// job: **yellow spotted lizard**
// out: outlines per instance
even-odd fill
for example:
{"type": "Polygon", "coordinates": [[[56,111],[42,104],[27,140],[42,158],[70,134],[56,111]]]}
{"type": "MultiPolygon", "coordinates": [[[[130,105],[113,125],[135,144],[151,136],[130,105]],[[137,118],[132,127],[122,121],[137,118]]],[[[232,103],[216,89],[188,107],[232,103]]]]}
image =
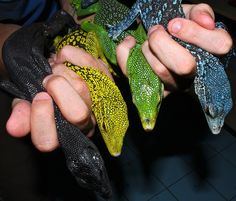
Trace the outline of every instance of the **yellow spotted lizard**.
{"type": "MultiPolygon", "coordinates": [[[[127,106],[117,85],[106,75],[99,70],[91,67],[85,66],[77,66],[66,61],[66,66],[83,78],[87,84],[89,88],[92,101],[92,110],[94,114],[101,134],[109,151],[112,156],[119,156],[121,153],[124,138],[129,124],[127,106]]],[[[64,45],[70,45],[82,48],[92,55],[96,58],[101,58],[106,64],[107,62],[100,49],[99,43],[94,32],[89,32],[83,31],[80,27],[78,29],[64,36],[61,40],[56,47],[57,51],[61,49],[64,45]]]]}

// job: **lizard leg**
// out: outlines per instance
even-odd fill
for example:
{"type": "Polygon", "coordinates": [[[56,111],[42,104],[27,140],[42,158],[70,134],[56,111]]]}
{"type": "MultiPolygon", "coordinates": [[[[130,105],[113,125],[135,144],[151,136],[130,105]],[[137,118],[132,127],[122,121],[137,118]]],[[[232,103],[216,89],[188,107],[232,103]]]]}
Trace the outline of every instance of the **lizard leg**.
{"type": "Polygon", "coordinates": [[[108,36],[112,38],[113,40],[117,40],[117,37],[133,23],[138,15],[139,15],[140,11],[139,6],[139,1],[137,1],[131,8],[129,13],[122,21],[115,25],[107,25],[108,27],[108,36]]]}

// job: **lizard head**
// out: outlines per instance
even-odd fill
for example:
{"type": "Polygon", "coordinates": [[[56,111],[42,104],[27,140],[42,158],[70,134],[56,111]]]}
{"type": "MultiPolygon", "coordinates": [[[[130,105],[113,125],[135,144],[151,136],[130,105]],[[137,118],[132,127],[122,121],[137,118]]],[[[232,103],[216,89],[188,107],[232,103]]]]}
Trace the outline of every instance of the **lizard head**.
{"type": "Polygon", "coordinates": [[[64,10],[62,9],[58,11],[50,18],[50,20],[44,23],[44,28],[43,26],[44,32],[44,36],[48,38],[53,38],[58,35],[58,33],[62,32],[62,30],[65,34],[68,30],[68,28],[72,28],[73,29],[77,28],[77,25],[74,20],[72,16],[64,10]]]}
{"type": "Polygon", "coordinates": [[[123,141],[128,127],[129,126],[129,122],[127,113],[127,109],[126,105],[119,101],[112,101],[110,107],[110,109],[105,111],[106,114],[103,116],[106,117],[102,119],[98,121],[97,121],[99,129],[110,154],[115,157],[119,156],[121,153],[123,145],[123,141]]]}
{"type": "Polygon", "coordinates": [[[112,192],[108,176],[107,175],[103,161],[100,155],[97,151],[93,146],[87,146],[83,151],[78,154],[70,154],[70,157],[67,158],[67,164],[70,171],[71,171],[79,185],[87,189],[95,191],[104,198],[109,198],[112,196],[112,192]]]}
{"type": "Polygon", "coordinates": [[[160,79],[154,72],[144,56],[142,52],[142,48],[140,44],[136,44],[136,46],[130,51],[127,63],[127,71],[132,98],[132,100],[138,111],[141,122],[144,130],[149,131],[153,130],[155,126],[157,117],[159,112],[163,96],[164,87],[160,79]]]}
{"type": "MultiPolygon", "coordinates": [[[[147,78],[147,83],[143,82],[141,82],[139,86],[135,86],[136,91],[132,93],[133,102],[135,105],[138,111],[142,126],[145,131],[151,131],[154,129],[159,112],[162,101],[164,87],[163,89],[163,83],[162,85],[160,81],[155,82],[154,80],[155,85],[150,83],[147,78]]],[[[154,78],[153,76],[153,80],[158,79],[160,79],[155,76],[154,78]]],[[[132,85],[131,88],[132,90],[132,85]]]]}
{"type": "Polygon", "coordinates": [[[198,65],[200,66],[199,70],[199,75],[195,77],[194,84],[195,92],[197,95],[205,116],[210,129],[213,134],[219,134],[224,124],[225,118],[230,111],[233,105],[230,82],[229,81],[226,73],[225,72],[224,67],[221,62],[215,59],[215,56],[210,58],[211,63],[209,63],[207,67],[204,67],[204,72],[201,72],[202,68],[201,65],[206,64],[205,60],[203,63],[199,62],[198,65]]]}
{"type": "Polygon", "coordinates": [[[213,134],[219,134],[221,130],[222,126],[223,127],[226,114],[228,114],[229,111],[232,106],[232,102],[230,101],[228,101],[228,103],[224,105],[222,104],[216,105],[210,104],[205,108],[205,112],[204,113],[208,124],[210,129],[213,134]]]}
{"type": "MultiPolygon", "coordinates": [[[[136,98],[135,104],[138,110],[142,126],[145,131],[151,131],[154,129],[156,122],[156,121],[159,111],[161,103],[161,97],[155,95],[147,98],[145,99],[151,101],[145,102],[139,102],[136,98]],[[155,96],[156,100],[149,100],[151,99],[149,98],[154,98],[155,96]]],[[[143,98],[145,98],[144,96],[143,98]]]]}

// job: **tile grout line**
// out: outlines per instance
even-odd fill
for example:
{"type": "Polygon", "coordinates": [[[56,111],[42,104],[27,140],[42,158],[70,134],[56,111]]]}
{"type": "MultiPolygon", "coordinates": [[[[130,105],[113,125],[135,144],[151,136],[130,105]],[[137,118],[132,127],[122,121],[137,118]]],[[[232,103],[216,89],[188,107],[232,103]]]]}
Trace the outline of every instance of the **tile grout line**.
{"type": "Polygon", "coordinates": [[[169,189],[167,189],[170,194],[177,200],[175,201],[179,201],[179,200],[173,192],[168,188],[169,189]]]}
{"type": "Polygon", "coordinates": [[[219,189],[216,189],[214,185],[210,183],[207,179],[205,179],[206,183],[212,187],[225,201],[229,201],[228,200],[222,193],[217,190],[219,189]]]}
{"type": "Polygon", "coordinates": [[[236,169],[236,165],[228,159],[226,158],[225,157],[221,152],[220,155],[225,161],[231,165],[236,169]]]}
{"type": "Polygon", "coordinates": [[[186,174],[177,180],[172,184],[168,186],[165,185],[162,180],[161,180],[157,177],[154,175],[153,176],[155,179],[163,185],[164,189],[159,192],[155,194],[149,198],[148,199],[147,201],[149,201],[156,196],[159,195],[164,192],[167,191],[177,200],[175,201],[179,201],[173,193],[169,190],[169,186],[173,185],[183,178],[184,177],[190,173],[186,173],[186,174]]]}
{"type": "Polygon", "coordinates": [[[167,190],[166,186],[163,190],[153,195],[149,198],[146,200],[149,201],[153,198],[159,195],[167,190]]]}
{"type": "Polygon", "coordinates": [[[206,142],[206,144],[214,150],[216,151],[216,154],[215,155],[219,154],[226,149],[235,143],[236,143],[236,141],[232,142],[228,145],[221,149],[220,151],[215,148],[215,147],[210,144],[211,143],[206,142]]]}

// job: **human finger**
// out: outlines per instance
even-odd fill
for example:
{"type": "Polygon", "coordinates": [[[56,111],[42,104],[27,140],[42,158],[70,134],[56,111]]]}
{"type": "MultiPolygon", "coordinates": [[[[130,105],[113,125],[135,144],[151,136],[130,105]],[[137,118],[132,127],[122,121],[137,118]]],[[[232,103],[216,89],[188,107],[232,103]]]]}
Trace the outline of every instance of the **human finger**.
{"type": "Polygon", "coordinates": [[[31,105],[28,101],[16,98],[15,98],[12,103],[12,111],[10,116],[6,124],[6,128],[8,132],[11,136],[18,137],[22,137],[26,135],[30,132],[30,109],[31,105]]]}
{"type": "Polygon", "coordinates": [[[68,121],[76,125],[81,129],[82,129],[90,122],[91,118],[91,112],[90,110],[84,101],[77,92],[68,81],[64,77],[56,75],[50,75],[45,78],[43,82],[44,86],[49,94],[50,94],[62,113],[68,121]]]}
{"type": "Polygon", "coordinates": [[[163,82],[165,86],[164,89],[169,88],[169,90],[174,90],[172,89],[176,88],[176,84],[174,79],[171,73],[166,66],[162,64],[159,60],[153,53],[150,48],[149,42],[147,41],[145,41],[142,46],[142,51],[145,57],[150,65],[154,71],[160,78],[163,82]]]}
{"type": "Polygon", "coordinates": [[[207,29],[199,25],[198,23],[191,20],[180,18],[176,18],[172,20],[171,20],[168,25],[168,30],[170,34],[184,41],[195,45],[202,48],[207,51],[211,52],[211,53],[220,55],[225,54],[229,51],[232,46],[232,39],[227,31],[220,29],[215,28],[211,30],[212,29],[207,29]]]}
{"type": "Polygon", "coordinates": [[[104,73],[113,80],[113,79],[108,69],[107,65],[102,62],[100,61],[102,60],[97,59],[93,56],[81,48],[75,47],[68,45],[66,45],[58,52],[54,58],[54,64],[61,64],[67,61],[75,65],[82,66],[86,66],[95,68],[99,70],[104,73]]]}
{"type": "Polygon", "coordinates": [[[119,43],[116,49],[117,60],[118,64],[121,69],[123,73],[123,74],[127,76],[127,62],[130,50],[134,47],[136,43],[135,39],[131,36],[127,36],[121,43],[119,43]]]}
{"type": "Polygon", "coordinates": [[[65,64],[57,64],[53,66],[52,71],[54,75],[56,75],[64,77],[69,83],[73,87],[83,100],[90,109],[92,104],[90,93],[88,86],[84,80],[77,74],[68,68],[63,65],[65,64]]]}
{"type": "Polygon", "coordinates": [[[207,29],[212,30],[215,28],[215,21],[214,23],[215,17],[214,12],[212,8],[207,4],[203,3],[199,3],[201,4],[183,4],[183,10],[186,16],[186,18],[194,21],[201,26],[207,29]]]}
{"type": "Polygon", "coordinates": [[[57,133],[54,114],[53,100],[52,99],[46,92],[37,93],[32,102],[31,115],[31,138],[33,143],[37,149],[44,152],[48,152],[53,150],[57,148],[59,144],[58,142],[57,133]]]}
{"type": "MultiPolygon", "coordinates": [[[[54,65],[54,66],[52,69],[54,75],[57,75],[65,78],[69,83],[76,91],[79,95],[90,110],[91,110],[92,105],[92,101],[90,96],[90,92],[88,87],[85,81],[77,74],[63,65],[64,64],[56,64],[58,65],[54,65]]],[[[90,120],[86,123],[87,122],[81,124],[77,122],[77,124],[79,127],[87,137],[91,137],[95,130],[95,127],[96,123],[94,115],[91,112],[91,120],[90,120]]],[[[70,109],[68,107],[64,109],[70,109]]]]}
{"type": "Polygon", "coordinates": [[[161,25],[157,25],[150,28],[148,33],[149,37],[148,40],[150,49],[153,53],[159,60],[162,64],[168,68],[168,70],[177,75],[186,77],[190,77],[194,75],[195,75],[196,69],[196,64],[195,59],[187,49],[183,47],[170,37],[170,36],[161,25]]]}

